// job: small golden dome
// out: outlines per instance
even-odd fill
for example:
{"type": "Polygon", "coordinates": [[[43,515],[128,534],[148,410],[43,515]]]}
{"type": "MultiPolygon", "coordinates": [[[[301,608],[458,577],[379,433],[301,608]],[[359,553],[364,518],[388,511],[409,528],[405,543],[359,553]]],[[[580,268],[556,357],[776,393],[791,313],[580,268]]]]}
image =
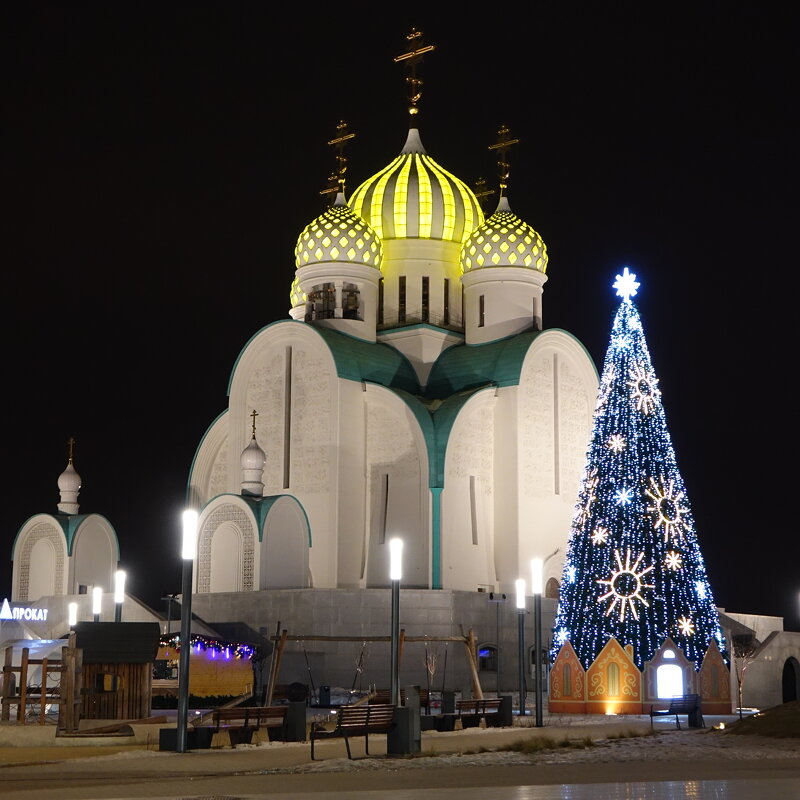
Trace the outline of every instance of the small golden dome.
{"type": "Polygon", "coordinates": [[[345,203],[343,194],[339,193],[336,202],[306,227],[298,238],[295,252],[297,268],[318,263],[343,262],[360,264],[380,269],[382,257],[382,243],[374,230],[356,213],[345,203]]]}
{"type": "Polygon", "coordinates": [[[462,247],[460,257],[462,273],[479,268],[494,267],[517,267],[534,269],[542,273],[546,272],[548,257],[546,246],[538,233],[529,225],[512,212],[508,204],[507,198],[503,195],[496,211],[479,227],[472,233],[462,247]]]}

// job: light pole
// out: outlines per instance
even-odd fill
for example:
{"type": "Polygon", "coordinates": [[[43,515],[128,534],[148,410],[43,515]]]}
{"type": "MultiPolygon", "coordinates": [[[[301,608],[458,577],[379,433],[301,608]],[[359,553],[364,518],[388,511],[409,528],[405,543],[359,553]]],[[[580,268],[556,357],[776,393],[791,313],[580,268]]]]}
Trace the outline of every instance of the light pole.
{"type": "Polygon", "coordinates": [[[535,660],[535,727],[543,727],[542,716],[543,694],[542,680],[543,666],[541,662],[542,642],[541,622],[542,612],[541,600],[543,587],[543,562],[541,558],[533,558],[531,562],[532,584],[532,591],[534,598],[534,636],[535,660]]]}
{"type": "Polygon", "coordinates": [[[176,751],[183,753],[187,748],[187,728],[189,689],[189,661],[191,646],[191,609],[192,587],[192,570],[196,547],[198,515],[195,510],[184,510],[182,517],[183,524],[182,557],[181,632],[180,637],[179,674],[179,686],[176,751]]]}
{"type": "Polygon", "coordinates": [[[501,674],[501,653],[499,629],[500,629],[499,620],[499,612],[500,604],[505,602],[506,598],[506,593],[501,593],[489,592],[489,602],[495,604],[496,610],[495,616],[496,628],[496,694],[500,698],[501,674]]]}
{"type": "Polygon", "coordinates": [[[391,607],[391,671],[390,680],[391,702],[394,706],[400,705],[399,668],[399,592],[402,575],[402,559],[403,541],[398,538],[393,538],[389,541],[390,559],[391,607]]]}
{"type": "Polygon", "coordinates": [[[102,587],[94,586],[92,592],[92,600],[93,622],[99,622],[100,620],[102,605],[102,596],[103,592],[102,587]]]}
{"type": "Polygon", "coordinates": [[[525,680],[524,634],[525,610],[525,580],[520,578],[516,580],[515,584],[516,590],[516,605],[518,613],[518,631],[519,651],[518,655],[519,667],[519,715],[526,715],[525,703],[526,699],[525,680]]]}
{"type": "Polygon", "coordinates": [[[78,602],[70,602],[68,605],[68,624],[71,631],[75,627],[77,623],[78,609],[78,602]]]}
{"type": "Polygon", "coordinates": [[[121,622],[122,618],[122,607],[125,595],[125,583],[126,575],[125,571],[120,569],[115,572],[115,588],[114,592],[115,610],[115,622],[121,622]]]}

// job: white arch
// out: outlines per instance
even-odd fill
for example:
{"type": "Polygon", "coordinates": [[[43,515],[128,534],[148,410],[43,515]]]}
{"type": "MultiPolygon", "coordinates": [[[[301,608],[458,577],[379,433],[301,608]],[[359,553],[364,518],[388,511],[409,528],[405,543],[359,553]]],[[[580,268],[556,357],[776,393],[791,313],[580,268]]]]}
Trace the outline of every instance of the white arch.
{"type": "Polygon", "coordinates": [[[33,596],[43,585],[52,587],[50,594],[59,595],[65,593],[68,571],[67,545],[64,532],[57,520],[50,515],[39,514],[32,517],[24,523],[16,537],[12,552],[13,565],[12,576],[12,601],[23,602],[38,600],[38,596],[33,596]],[[52,549],[53,559],[50,566],[34,563],[38,558],[33,552],[40,541],[47,541],[52,549]],[[51,575],[46,576],[36,573],[43,569],[51,569],[51,575]]]}
{"type": "Polygon", "coordinates": [[[77,594],[80,586],[101,586],[105,592],[113,591],[113,576],[119,561],[119,550],[116,534],[110,522],[101,515],[91,514],[82,520],[78,526],[73,537],[71,548],[69,585],[71,593],[77,594]]]}
{"type": "Polygon", "coordinates": [[[294,497],[284,496],[274,500],[264,520],[261,545],[259,589],[280,588],[308,588],[311,584],[309,566],[310,531],[307,518],[301,505],[294,497]]]}

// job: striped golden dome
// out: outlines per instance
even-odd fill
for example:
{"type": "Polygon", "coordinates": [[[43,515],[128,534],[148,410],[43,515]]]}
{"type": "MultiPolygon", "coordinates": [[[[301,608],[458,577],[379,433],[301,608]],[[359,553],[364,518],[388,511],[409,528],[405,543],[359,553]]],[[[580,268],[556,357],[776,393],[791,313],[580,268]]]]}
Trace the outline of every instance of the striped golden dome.
{"type": "Polygon", "coordinates": [[[384,169],[360,185],[351,196],[349,206],[368,223],[382,240],[409,238],[449,240],[462,244],[475,228],[483,222],[483,214],[476,197],[467,185],[438,165],[425,151],[416,128],[412,128],[401,154],[384,169]]]}
{"type": "Polygon", "coordinates": [[[342,193],[339,193],[334,204],[327,209],[304,229],[298,238],[295,252],[297,268],[319,263],[342,262],[360,264],[380,269],[382,257],[382,244],[375,231],[346,204],[342,193]]]}
{"type": "Polygon", "coordinates": [[[472,233],[462,247],[460,257],[462,273],[479,268],[492,267],[518,267],[534,269],[545,274],[548,261],[547,249],[540,235],[528,224],[511,211],[506,197],[502,196],[495,212],[479,227],[472,233]]]}

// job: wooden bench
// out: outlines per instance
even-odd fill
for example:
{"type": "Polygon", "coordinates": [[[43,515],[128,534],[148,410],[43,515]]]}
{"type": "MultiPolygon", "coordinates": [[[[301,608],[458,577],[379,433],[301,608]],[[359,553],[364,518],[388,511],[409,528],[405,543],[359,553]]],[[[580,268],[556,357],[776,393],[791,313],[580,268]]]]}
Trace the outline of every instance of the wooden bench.
{"type": "Polygon", "coordinates": [[[315,757],[315,741],[319,739],[338,738],[344,738],[349,759],[353,759],[348,738],[364,736],[366,754],[369,755],[368,743],[370,733],[389,734],[395,727],[394,713],[396,708],[390,704],[366,704],[360,705],[341,706],[337,712],[335,728],[331,729],[326,729],[319,723],[312,724],[310,736],[312,761],[315,757]]]}
{"type": "Polygon", "coordinates": [[[480,724],[480,720],[483,719],[488,727],[493,726],[492,715],[499,712],[501,704],[501,698],[488,698],[478,699],[475,698],[471,699],[461,699],[455,701],[455,713],[457,717],[461,718],[462,723],[462,727],[476,727],[480,724]]]}
{"type": "MultiPolygon", "coordinates": [[[[388,690],[375,690],[368,700],[369,704],[391,704],[391,692],[388,690]]],[[[429,702],[429,691],[426,689],[419,689],[420,703],[420,708],[425,709],[426,713],[430,713],[429,702]]],[[[405,705],[405,689],[400,688],[400,701],[401,705],[405,705]]]]}
{"type": "Polygon", "coordinates": [[[650,706],[651,729],[653,728],[653,718],[657,716],[670,716],[674,714],[677,728],[681,728],[679,719],[679,715],[687,715],[687,724],[691,727],[705,727],[701,711],[701,700],[699,694],[688,694],[671,698],[668,708],[662,709],[656,708],[654,704],[650,706]]]}
{"type": "MultiPolygon", "coordinates": [[[[262,726],[270,729],[269,734],[277,730],[278,734],[284,730],[288,706],[249,707],[216,708],[212,713],[212,720],[214,732],[227,731],[229,735],[231,746],[235,748],[236,744],[251,743],[254,731],[259,730],[262,726]]],[[[279,734],[276,738],[281,738],[279,734]]]]}

